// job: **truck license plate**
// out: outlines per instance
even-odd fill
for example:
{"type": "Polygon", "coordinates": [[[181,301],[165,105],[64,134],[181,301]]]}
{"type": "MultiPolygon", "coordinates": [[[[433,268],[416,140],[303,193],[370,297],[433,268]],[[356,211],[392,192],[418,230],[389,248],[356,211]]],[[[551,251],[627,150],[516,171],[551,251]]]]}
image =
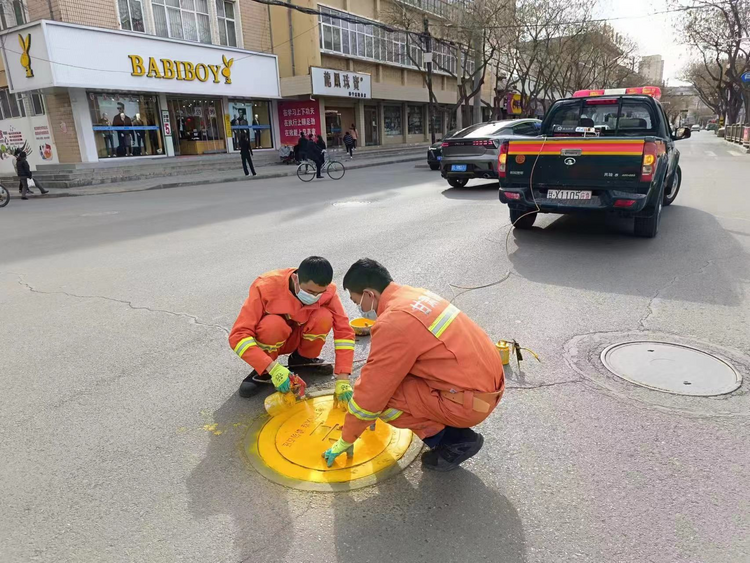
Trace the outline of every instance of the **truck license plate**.
{"type": "Polygon", "coordinates": [[[451,171],[454,172],[464,172],[468,169],[466,164],[455,164],[451,166],[451,171]]]}
{"type": "Polygon", "coordinates": [[[592,197],[592,191],[570,190],[554,190],[550,189],[547,193],[547,198],[550,199],[573,200],[590,200],[592,197]]]}

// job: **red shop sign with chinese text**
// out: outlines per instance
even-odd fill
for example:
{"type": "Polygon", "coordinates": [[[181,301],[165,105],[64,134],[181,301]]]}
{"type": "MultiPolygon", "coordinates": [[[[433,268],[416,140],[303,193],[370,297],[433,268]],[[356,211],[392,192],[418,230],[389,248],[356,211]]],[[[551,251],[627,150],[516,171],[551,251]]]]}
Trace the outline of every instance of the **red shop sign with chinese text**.
{"type": "Polygon", "coordinates": [[[293,146],[297,143],[301,133],[307,135],[311,133],[314,135],[321,134],[321,123],[319,105],[319,101],[309,100],[302,101],[282,101],[278,102],[278,112],[280,128],[280,140],[282,145],[288,145],[293,146]]]}

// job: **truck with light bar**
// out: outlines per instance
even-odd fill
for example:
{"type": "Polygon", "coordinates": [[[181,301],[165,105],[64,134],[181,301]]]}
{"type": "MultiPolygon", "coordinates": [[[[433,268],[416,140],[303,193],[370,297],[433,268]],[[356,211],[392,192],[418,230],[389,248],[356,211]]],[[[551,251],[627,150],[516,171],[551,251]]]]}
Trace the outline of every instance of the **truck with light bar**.
{"type": "Polygon", "coordinates": [[[577,91],[571,98],[556,101],[546,113],[539,137],[505,141],[499,148],[497,169],[500,186],[500,201],[508,205],[514,228],[531,229],[539,213],[565,214],[603,212],[634,218],[634,231],[637,236],[652,238],[657,235],[663,208],[675,202],[682,178],[675,141],[691,137],[689,127],[673,131],[659,100],[661,92],[657,86],[631,88],[577,91]]]}

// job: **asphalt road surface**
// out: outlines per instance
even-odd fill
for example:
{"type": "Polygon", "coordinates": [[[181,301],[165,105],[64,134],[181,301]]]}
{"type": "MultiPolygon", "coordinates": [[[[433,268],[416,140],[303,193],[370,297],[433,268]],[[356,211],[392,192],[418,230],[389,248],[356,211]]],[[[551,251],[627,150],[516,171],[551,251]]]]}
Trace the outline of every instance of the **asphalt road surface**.
{"type": "MultiPolygon", "coordinates": [[[[675,204],[665,210],[657,239],[635,239],[629,223],[544,215],[532,231],[510,233],[506,255],[507,213],[492,182],[453,190],[435,172],[405,164],[349,172],[341,182],[323,180],[304,185],[295,178],[112,195],[14,202],[0,211],[0,389],[0,541],[2,561],[101,562],[475,562],[654,562],[717,563],[750,561],[750,433],[748,381],[750,377],[750,158],[707,131],[679,143],[685,182],[675,204]],[[296,265],[309,254],[324,254],[334,265],[338,283],[351,262],[366,255],[384,262],[397,281],[453,296],[449,284],[476,286],[504,279],[503,284],[462,294],[454,302],[496,338],[514,338],[541,355],[541,364],[529,358],[508,372],[508,390],[500,406],[480,428],[486,439],[484,449],[463,468],[448,474],[424,474],[417,462],[392,479],[349,493],[325,494],[290,490],[267,481],[246,464],[238,448],[250,422],[262,412],[262,397],[240,400],[235,391],[248,369],[229,349],[226,337],[253,279],[265,270],[296,265]],[[728,396],[690,399],[639,388],[602,374],[595,352],[608,342],[658,336],[699,346],[729,358],[746,378],[740,390],[728,396]]],[[[358,343],[356,358],[366,358],[366,344],[358,343]]]]}

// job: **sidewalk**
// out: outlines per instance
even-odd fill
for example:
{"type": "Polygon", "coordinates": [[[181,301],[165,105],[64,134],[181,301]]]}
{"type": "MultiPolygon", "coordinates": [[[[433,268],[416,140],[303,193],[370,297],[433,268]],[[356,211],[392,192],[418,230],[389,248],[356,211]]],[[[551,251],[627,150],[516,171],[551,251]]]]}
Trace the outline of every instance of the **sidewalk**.
{"type": "MultiPolygon", "coordinates": [[[[211,171],[199,174],[193,173],[179,176],[153,177],[135,181],[120,182],[63,189],[50,188],[49,194],[42,197],[49,198],[84,196],[131,192],[204,185],[219,184],[233,182],[254,181],[273,178],[296,176],[297,165],[266,165],[256,168],[257,176],[245,176],[243,172],[239,155],[238,155],[235,169],[224,172],[211,171]]],[[[342,158],[341,161],[348,171],[358,169],[405,162],[412,162],[426,159],[425,153],[420,152],[399,156],[392,156],[377,158],[355,159],[342,158]]],[[[11,199],[21,199],[16,185],[5,185],[11,195],[11,199]]],[[[34,188],[34,197],[40,198],[38,189],[34,188]]]]}

